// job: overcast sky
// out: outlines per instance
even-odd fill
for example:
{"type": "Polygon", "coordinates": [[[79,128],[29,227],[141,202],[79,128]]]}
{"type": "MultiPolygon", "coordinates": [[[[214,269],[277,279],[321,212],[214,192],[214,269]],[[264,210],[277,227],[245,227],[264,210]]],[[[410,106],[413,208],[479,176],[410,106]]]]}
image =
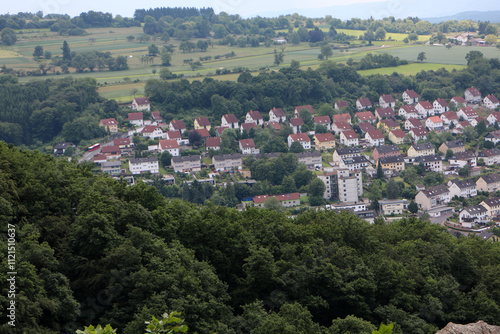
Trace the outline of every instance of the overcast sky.
{"type": "Polygon", "coordinates": [[[164,7],[212,7],[217,13],[223,11],[233,14],[238,14],[244,17],[252,17],[258,15],[274,16],[287,13],[291,14],[295,12],[308,16],[321,17],[328,15],[344,19],[354,17],[366,18],[372,16],[378,19],[386,16],[405,17],[409,16],[434,17],[449,15],[464,11],[477,10],[500,10],[500,0],[477,0],[472,8],[471,2],[448,0],[337,0],[239,0],[151,0],[124,0],[120,1],[114,0],[19,0],[15,1],[3,0],[0,9],[0,13],[35,12],[42,10],[44,14],[53,13],[67,14],[74,16],[90,10],[108,12],[117,15],[132,17],[135,9],[141,8],[164,7]],[[317,10],[324,7],[326,10],[317,10]]]}

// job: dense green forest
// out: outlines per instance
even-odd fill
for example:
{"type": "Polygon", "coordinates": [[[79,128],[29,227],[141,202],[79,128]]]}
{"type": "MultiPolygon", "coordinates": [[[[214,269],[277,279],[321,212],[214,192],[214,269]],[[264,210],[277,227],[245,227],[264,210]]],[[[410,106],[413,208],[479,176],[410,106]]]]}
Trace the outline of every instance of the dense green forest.
{"type": "MultiPolygon", "coordinates": [[[[271,210],[252,209],[242,212],[208,203],[202,207],[180,201],[167,201],[155,188],[142,183],[131,186],[104,176],[92,176],[90,165],[78,165],[0,143],[0,219],[4,227],[12,223],[16,230],[16,306],[17,326],[1,325],[0,332],[19,333],[72,333],[88,324],[110,324],[121,333],[136,334],[144,330],[144,321],[173,310],[182,312],[191,333],[346,333],[369,333],[382,323],[395,323],[395,333],[433,333],[448,322],[466,323],[481,320],[500,325],[500,245],[475,238],[455,238],[440,226],[416,219],[402,220],[388,225],[378,220],[372,226],[348,212],[337,213],[311,210],[292,218],[271,210]]],[[[7,258],[2,255],[0,280],[5,284],[7,277],[7,258]]],[[[9,301],[5,292],[0,295],[0,307],[4,313],[9,301]]],[[[7,234],[2,232],[0,239],[1,249],[7,250],[7,234]]]]}

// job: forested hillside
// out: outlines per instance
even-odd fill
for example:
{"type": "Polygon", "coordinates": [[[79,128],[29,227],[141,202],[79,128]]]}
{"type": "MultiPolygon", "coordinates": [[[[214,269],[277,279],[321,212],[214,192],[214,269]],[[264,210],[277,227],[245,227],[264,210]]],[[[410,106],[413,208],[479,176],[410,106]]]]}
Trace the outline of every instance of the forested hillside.
{"type": "MultiPolygon", "coordinates": [[[[251,209],[244,212],[208,204],[202,207],[179,201],[166,201],[154,188],[143,183],[133,186],[102,176],[92,176],[89,165],[81,165],[55,160],[36,152],[27,152],[0,142],[0,219],[5,231],[7,223],[16,225],[16,305],[17,325],[14,330],[6,324],[0,326],[1,333],[72,333],[88,324],[111,324],[120,333],[135,334],[144,332],[144,321],[168,311],[181,310],[191,333],[346,333],[369,333],[382,323],[394,322],[396,333],[433,333],[448,322],[465,323],[482,320],[500,325],[500,245],[475,238],[454,238],[443,228],[418,219],[403,220],[387,225],[379,220],[372,226],[349,213],[307,211],[293,219],[275,211],[251,209]]],[[[6,257],[2,255],[0,279],[4,288],[8,270],[6,257]]],[[[7,234],[2,232],[0,239],[1,249],[7,250],[7,234]]],[[[2,292],[0,304],[3,314],[9,301],[2,292]]]]}

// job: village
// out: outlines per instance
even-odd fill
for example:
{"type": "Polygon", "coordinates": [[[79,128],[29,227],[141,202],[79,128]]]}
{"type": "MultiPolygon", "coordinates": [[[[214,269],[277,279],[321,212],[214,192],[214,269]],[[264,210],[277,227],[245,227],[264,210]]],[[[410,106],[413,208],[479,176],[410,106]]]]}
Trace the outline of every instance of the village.
{"type": "MultiPolygon", "coordinates": [[[[134,97],[127,119],[130,129],[122,129],[115,118],[99,120],[110,134],[125,133],[125,137],[114,139],[111,145],[101,146],[92,161],[100,167],[101,172],[134,183],[134,177],[158,176],[167,184],[179,183],[178,175],[183,175],[179,182],[198,182],[224,186],[228,179],[219,176],[229,174],[231,180],[251,185],[255,182],[245,164],[245,159],[250,156],[260,159],[278,157],[280,152],[262,153],[252,138],[239,139],[239,153],[220,154],[222,134],[227,128],[247,134],[259,128],[269,128],[275,131],[290,127],[286,144],[297,156],[299,163],[306,165],[325,185],[323,209],[348,210],[371,222],[379,215],[391,220],[411,214],[425,214],[439,222],[447,221],[448,226],[459,231],[482,231],[493,225],[500,212],[500,197],[492,197],[500,194],[500,175],[496,169],[500,158],[500,150],[495,147],[500,140],[498,126],[500,101],[493,95],[482,96],[476,87],[470,87],[460,96],[453,97],[449,102],[439,98],[432,102],[421,100],[414,90],[404,90],[399,101],[394,95],[382,95],[375,104],[367,98],[359,98],[353,108],[357,111],[349,113],[349,102],[339,100],[334,104],[335,114],[318,116],[311,105],[297,106],[290,115],[280,108],[272,108],[267,115],[251,109],[242,122],[234,114],[225,114],[217,127],[206,117],[195,118],[190,131],[182,119],[164,122],[159,112],[151,111],[151,104],[146,97],[134,97]],[[424,181],[427,173],[440,173],[443,183],[427,186],[422,182],[415,183],[414,196],[376,199],[370,196],[372,180],[382,178],[386,181],[394,179],[404,183],[402,176],[410,165],[421,169],[419,180],[424,181]],[[185,155],[181,152],[191,150],[189,135],[196,131],[202,140],[205,154],[185,155]],[[134,157],[134,139],[139,137],[150,140],[147,157],[134,157]],[[171,159],[169,170],[173,173],[163,173],[159,156],[164,152],[169,152],[171,159]],[[311,118],[315,129],[303,133],[304,118],[311,118]],[[482,126],[487,135],[470,141],[470,132],[475,133],[482,126]],[[477,199],[480,193],[485,199],[473,205],[456,199],[477,199]]],[[[262,194],[249,198],[243,198],[237,208],[264,207],[269,198],[275,198],[285,208],[303,206],[308,194],[296,192],[274,195],[262,194]]],[[[54,154],[62,154],[71,143],[60,143],[54,147],[54,154]]],[[[489,232],[487,237],[496,237],[489,232]]]]}

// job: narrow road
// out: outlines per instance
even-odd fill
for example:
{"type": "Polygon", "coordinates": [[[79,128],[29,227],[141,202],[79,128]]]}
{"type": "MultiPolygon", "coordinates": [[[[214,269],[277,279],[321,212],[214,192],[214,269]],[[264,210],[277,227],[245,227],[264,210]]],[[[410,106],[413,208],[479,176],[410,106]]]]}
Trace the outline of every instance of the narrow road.
{"type": "Polygon", "coordinates": [[[101,143],[101,147],[98,149],[94,151],[90,152],[85,152],[82,157],[77,162],[81,163],[85,161],[91,161],[94,157],[97,154],[101,153],[101,148],[104,146],[112,146],[113,144],[113,140],[116,139],[120,138],[124,138],[128,136],[128,133],[121,133],[117,134],[114,134],[110,136],[110,141],[105,143],[101,143]]]}

